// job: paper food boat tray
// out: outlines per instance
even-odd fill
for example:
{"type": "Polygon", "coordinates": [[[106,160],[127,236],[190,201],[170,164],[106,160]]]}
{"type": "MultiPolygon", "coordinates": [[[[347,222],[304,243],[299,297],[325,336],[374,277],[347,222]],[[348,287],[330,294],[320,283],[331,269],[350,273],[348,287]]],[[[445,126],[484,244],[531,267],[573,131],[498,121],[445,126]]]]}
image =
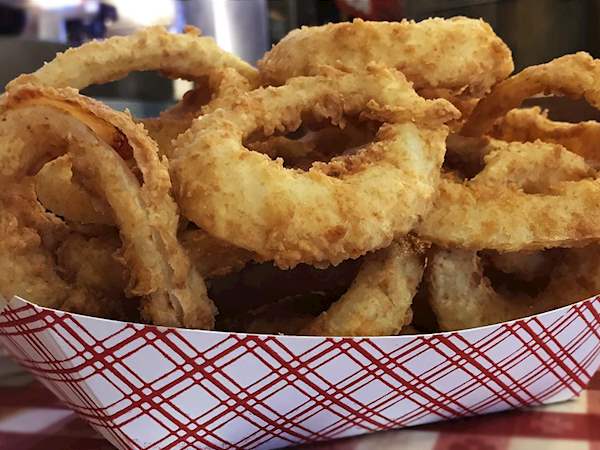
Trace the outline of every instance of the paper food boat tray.
{"type": "Polygon", "coordinates": [[[332,338],[256,335],[167,328],[105,320],[41,308],[16,297],[0,308],[0,343],[22,365],[119,449],[220,449],[224,448],[265,449],[330,439],[570,399],[583,390],[600,365],[600,296],[560,309],[516,321],[457,332],[373,338],[332,338]]]}

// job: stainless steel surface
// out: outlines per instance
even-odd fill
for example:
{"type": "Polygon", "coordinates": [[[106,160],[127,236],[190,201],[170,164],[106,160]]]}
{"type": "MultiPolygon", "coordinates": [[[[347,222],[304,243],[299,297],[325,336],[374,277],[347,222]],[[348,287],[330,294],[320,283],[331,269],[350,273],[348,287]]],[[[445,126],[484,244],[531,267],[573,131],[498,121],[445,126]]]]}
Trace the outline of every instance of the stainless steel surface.
{"type": "Polygon", "coordinates": [[[221,47],[236,54],[250,63],[255,63],[268,48],[268,14],[266,0],[190,0],[181,3],[182,15],[180,19],[180,25],[185,23],[202,28],[203,34],[213,36],[221,47]]]}

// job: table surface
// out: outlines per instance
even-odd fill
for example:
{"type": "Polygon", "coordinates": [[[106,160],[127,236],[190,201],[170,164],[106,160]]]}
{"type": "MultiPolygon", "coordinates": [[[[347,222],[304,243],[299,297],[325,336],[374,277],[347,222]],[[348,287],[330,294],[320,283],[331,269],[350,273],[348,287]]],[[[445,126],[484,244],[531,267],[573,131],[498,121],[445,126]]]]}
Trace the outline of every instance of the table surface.
{"type": "MultiPolygon", "coordinates": [[[[600,372],[598,372],[587,390],[575,400],[552,405],[473,418],[434,424],[396,431],[384,432],[302,447],[305,450],[388,450],[394,449],[413,450],[515,450],[539,448],[546,450],[600,450],[600,372]]],[[[0,356],[0,450],[109,450],[114,449],[68,409],[64,408],[52,394],[8,360],[0,356]]]]}

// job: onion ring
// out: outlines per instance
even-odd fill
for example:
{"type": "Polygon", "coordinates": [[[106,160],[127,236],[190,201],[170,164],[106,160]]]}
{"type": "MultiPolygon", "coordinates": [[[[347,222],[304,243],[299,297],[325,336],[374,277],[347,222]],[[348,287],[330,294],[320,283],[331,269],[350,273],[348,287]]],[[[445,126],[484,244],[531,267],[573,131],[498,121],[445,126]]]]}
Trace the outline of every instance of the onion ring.
{"type": "Polygon", "coordinates": [[[159,117],[141,120],[150,135],[157,143],[161,155],[169,155],[172,151],[172,141],[180,134],[187,130],[195,118],[228,104],[231,99],[235,99],[243,93],[251,90],[255,85],[254,81],[247,79],[231,67],[220,71],[200,85],[185,94],[182,100],[172,107],[162,112],[159,117]]]}
{"type": "Polygon", "coordinates": [[[301,262],[320,265],[339,262],[388,245],[394,237],[406,234],[429,207],[434,193],[445,147],[444,143],[447,130],[443,123],[458,117],[458,111],[444,100],[427,101],[417,96],[401,73],[370,64],[365,73],[294,78],[282,87],[255,90],[243,96],[231,108],[221,109],[197,119],[189,130],[178,138],[171,165],[176,195],[184,215],[212,235],[254,252],[262,259],[272,260],[282,268],[291,267],[301,262]],[[384,122],[375,142],[353,155],[340,156],[329,163],[315,163],[308,172],[285,169],[281,160],[275,162],[262,154],[249,151],[242,144],[242,140],[258,130],[269,136],[276,131],[289,131],[299,128],[303,114],[311,111],[320,118],[343,124],[344,116],[354,114],[384,122]],[[381,179],[391,179],[394,183],[382,184],[381,179]]]}
{"type": "Polygon", "coordinates": [[[224,241],[214,238],[202,230],[198,229],[193,230],[189,229],[180,233],[180,241],[182,245],[187,251],[191,261],[197,271],[205,278],[212,278],[218,276],[222,276],[241,269],[249,262],[253,260],[254,256],[251,252],[236,247],[224,241]]]}
{"type": "Polygon", "coordinates": [[[56,251],[56,260],[61,271],[78,284],[103,293],[110,297],[123,300],[124,295],[127,285],[127,279],[128,271],[118,255],[122,244],[116,235],[110,235],[88,238],[76,233],[72,233],[64,240],[56,251]]]}
{"type": "MultiPolygon", "coordinates": [[[[86,285],[102,291],[107,289],[112,293],[124,292],[125,288],[120,276],[120,264],[113,263],[119,259],[121,243],[110,234],[99,234],[95,233],[91,236],[85,236],[79,233],[73,233],[62,243],[57,251],[57,261],[67,274],[76,274],[86,285]]],[[[254,258],[250,252],[232,246],[225,242],[213,238],[203,231],[198,229],[194,230],[189,229],[181,232],[179,238],[181,244],[187,252],[194,267],[202,277],[206,279],[225,275],[232,272],[240,270],[254,258]]]]}
{"type": "Polygon", "coordinates": [[[488,249],[506,252],[581,245],[600,238],[600,213],[595,205],[600,195],[600,181],[594,178],[586,178],[594,173],[581,157],[569,152],[561,146],[537,141],[533,143],[505,143],[505,149],[488,154],[485,158],[486,166],[480,174],[465,183],[443,176],[435,205],[416,230],[419,236],[443,247],[456,247],[476,250],[488,249]]]}
{"type": "MultiPolygon", "coordinates": [[[[99,290],[108,289],[111,293],[123,292],[126,288],[119,274],[121,270],[119,264],[109,264],[108,261],[119,260],[118,256],[121,246],[120,241],[114,239],[112,235],[105,235],[86,237],[79,234],[72,234],[65,240],[57,251],[57,260],[67,273],[74,273],[84,280],[86,285],[91,286],[99,290]]],[[[192,263],[201,276],[206,279],[225,275],[241,269],[252,260],[252,253],[236,248],[225,242],[213,238],[201,230],[184,230],[179,237],[181,244],[187,252],[192,263]]]]}
{"type": "Polygon", "coordinates": [[[411,242],[393,243],[390,247],[367,256],[356,278],[347,292],[326,311],[301,330],[299,334],[326,336],[360,336],[397,335],[405,325],[410,324],[412,317],[411,304],[423,275],[424,263],[423,252],[418,250],[411,242]]]}
{"type": "Polygon", "coordinates": [[[506,141],[501,141],[487,136],[476,138],[472,138],[453,134],[448,136],[445,163],[451,169],[457,170],[459,174],[473,179],[474,184],[497,184],[516,185],[527,192],[540,191],[544,189],[541,185],[548,186],[561,181],[573,181],[595,175],[592,169],[582,158],[567,151],[560,144],[553,150],[549,147],[539,147],[531,148],[515,146],[509,146],[506,141]],[[551,167],[553,171],[543,172],[551,167]]]}
{"type": "Polygon", "coordinates": [[[464,250],[439,250],[430,257],[426,277],[430,294],[429,301],[435,313],[441,330],[448,331],[469,328],[507,321],[539,313],[587,298],[600,290],[600,249],[596,244],[581,249],[568,249],[564,257],[550,273],[550,282],[543,291],[536,295],[516,294],[504,295],[496,291],[489,280],[484,274],[481,260],[477,253],[464,250]]]}
{"type": "Polygon", "coordinates": [[[518,298],[519,296],[502,296],[493,289],[490,282],[483,273],[483,267],[479,258],[475,252],[456,249],[452,250],[440,250],[429,257],[426,279],[428,284],[429,301],[436,316],[440,330],[445,331],[468,328],[506,321],[527,316],[534,311],[532,303],[529,298],[518,298]]]}
{"type": "Polygon", "coordinates": [[[595,176],[595,171],[587,164],[583,158],[568,151],[560,145],[537,142],[531,144],[513,145],[509,144],[503,149],[498,149],[487,154],[484,158],[484,169],[471,180],[471,184],[478,186],[484,185],[495,186],[505,185],[510,188],[519,189],[528,194],[551,192],[553,186],[564,181],[576,181],[595,176]]]}
{"type": "Polygon", "coordinates": [[[570,151],[583,157],[587,163],[596,168],[600,168],[600,123],[593,121],[587,121],[576,123],[559,122],[548,119],[547,112],[538,107],[518,109],[510,110],[503,118],[496,122],[490,132],[491,136],[505,141],[532,142],[536,140],[560,144],[570,151]]]}
{"type": "Polygon", "coordinates": [[[448,125],[452,131],[456,131],[460,130],[475,108],[480,99],[461,93],[458,94],[449,89],[435,88],[423,88],[418,90],[419,95],[427,99],[443,98],[453,104],[461,113],[461,117],[458,119],[449,123],[448,125]]]}
{"type": "Polygon", "coordinates": [[[86,237],[77,233],[71,233],[60,245],[56,250],[56,259],[57,269],[62,278],[70,283],[83,287],[88,294],[81,297],[81,303],[70,303],[69,308],[74,312],[98,315],[126,321],[140,322],[139,303],[139,298],[125,298],[127,284],[128,272],[125,264],[120,255],[121,243],[118,237],[113,233],[90,237],[86,237]],[[101,297],[102,301],[91,307],[90,293],[94,296],[101,297]],[[100,308],[99,314],[94,308],[100,308]]]}
{"type": "MultiPolygon", "coordinates": [[[[71,183],[72,173],[69,155],[64,155],[44,165],[35,177],[38,196],[41,203],[51,212],[71,221],[89,224],[101,224],[114,225],[109,206],[103,200],[96,197],[74,180],[71,183]]],[[[333,152],[336,148],[358,146],[368,138],[367,133],[355,125],[348,124],[342,131],[337,127],[327,127],[314,132],[309,132],[300,140],[292,140],[282,136],[278,136],[250,145],[251,149],[267,154],[272,158],[282,157],[296,167],[301,166],[309,168],[316,156],[325,159],[328,155],[320,155],[321,149],[333,152]]],[[[188,229],[179,233],[181,245],[186,249],[195,268],[205,278],[212,278],[239,270],[255,257],[251,252],[241,249],[214,237],[199,229],[188,229]]]]}
{"type": "Polygon", "coordinates": [[[501,82],[493,88],[491,93],[480,101],[463,127],[460,134],[467,136],[480,136],[491,130],[496,120],[512,109],[518,107],[524,100],[537,94],[545,94],[562,95],[573,98],[584,98],[594,107],[600,110],[600,93],[597,88],[600,77],[600,62],[583,51],[578,53],[561,57],[544,64],[529,67],[517,74],[501,82]]]}
{"type": "Polygon", "coordinates": [[[452,91],[456,94],[465,93],[474,97],[480,97],[499,81],[507,77],[514,69],[510,50],[485,21],[459,17],[447,20],[435,18],[416,23],[412,21],[392,22],[366,22],[357,18],[351,23],[330,24],[317,27],[305,27],[291,32],[260,60],[258,64],[263,82],[280,86],[292,77],[317,74],[321,65],[336,66],[350,71],[361,70],[372,62],[385,64],[404,73],[418,91],[423,88],[440,88],[452,91]]]}
{"type": "MultiPolygon", "coordinates": [[[[128,72],[143,70],[163,70],[174,76],[200,81],[202,85],[172,108],[162,113],[160,117],[142,121],[159,145],[160,154],[167,154],[170,150],[172,140],[188,128],[194,118],[198,116],[206,103],[214,102],[213,107],[218,107],[225,97],[249,90],[257,81],[257,71],[246,63],[220,49],[211,38],[198,36],[198,31],[190,27],[184,34],[172,34],[162,27],[150,27],[126,37],[115,37],[102,41],[94,41],[69,50],[32,74],[22,75],[9,83],[9,87],[25,83],[33,83],[53,87],[70,87],[80,89],[96,84],[123,78],[128,72]],[[207,91],[213,95],[200,95],[207,91]],[[83,65],[87,70],[80,70],[83,65]]],[[[60,166],[53,164],[48,166],[40,175],[37,188],[40,199],[48,209],[62,216],[85,223],[105,223],[105,218],[90,206],[79,210],[68,195],[56,196],[57,191],[72,194],[78,205],[83,205],[86,197],[85,190],[76,184],[70,186],[66,179],[70,171],[65,163],[60,166]]]]}
{"type": "MultiPolygon", "coordinates": [[[[94,41],[60,55],[33,74],[22,75],[8,85],[13,86],[28,82],[54,87],[66,86],[81,89],[93,84],[107,82],[124,77],[128,72],[138,70],[157,70],[168,71],[171,75],[198,81],[200,85],[184,97],[182,101],[156,118],[142,120],[150,135],[159,145],[159,151],[161,155],[170,153],[172,140],[189,127],[194,118],[202,113],[203,108],[207,111],[220,107],[230,96],[235,97],[255,86],[258,78],[256,70],[236,57],[219,49],[211,38],[198,36],[197,30],[190,28],[185,34],[171,34],[161,27],[151,27],[126,37],[115,37],[99,42],[94,41]],[[85,65],[86,71],[77,70],[64,71],[74,64],[85,65]],[[82,73],[77,78],[72,73],[82,73]]],[[[71,179],[67,161],[70,156],[66,155],[60,161],[49,165],[39,174],[37,186],[39,198],[48,209],[68,219],[84,223],[107,223],[106,215],[98,207],[98,202],[93,200],[78,183],[71,179]],[[73,197],[63,195],[69,192],[73,197]],[[90,199],[86,207],[86,198],[90,199]]],[[[111,134],[111,128],[96,123],[89,124],[96,133],[111,134]]]]}
{"type": "MultiPolygon", "coordinates": [[[[177,241],[176,232],[178,221],[176,205],[170,197],[171,186],[166,167],[158,158],[156,145],[149,139],[141,126],[136,126],[126,114],[113,111],[101,104],[81,96],[71,89],[58,90],[31,85],[21,85],[5,94],[0,106],[3,150],[0,154],[0,173],[6,185],[16,190],[27,184],[27,175],[36,173],[41,163],[69,152],[75,172],[83,174],[89,188],[110,205],[123,242],[122,254],[130,273],[128,294],[143,297],[143,315],[158,324],[191,327],[212,328],[216,310],[207,295],[203,280],[190,266],[189,260],[177,241]],[[141,186],[119,153],[123,149],[129,150],[143,179],[141,186]],[[105,134],[97,134],[88,124],[100,125],[105,134]],[[37,145],[43,135],[45,146],[37,145]]],[[[30,300],[44,303],[49,299],[21,290],[24,280],[10,275],[2,284],[3,294],[24,295],[30,300]]],[[[12,226],[28,227],[28,223],[22,219],[21,212],[9,189],[2,200],[8,216],[5,221],[12,226]]],[[[55,273],[50,256],[38,240],[29,250],[42,264],[48,277],[55,273]]],[[[60,299],[57,303],[68,304],[71,297],[81,296],[81,289],[63,284],[63,291],[51,289],[60,299]]],[[[36,234],[36,228],[23,230],[22,234],[36,234]]],[[[23,260],[24,267],[15,270],[30,271],[23,260]]],[[[61,284],[54,280],[52,286],[61,284]]]]}
{"type": "MultiPolygon", "coordinates": [[[[425,225],[430,231],[437,225],[443,226],[441,218],[451,223],[455,218],[454,213],[462,208],[462,227],[448,240],[443,240],[443,245],[456,244],[463,248],[436,251],[430,258],[425,278],[429,301],[442,331],[468,328],[502,322],[546,311],[589,296],[600,290],[600,273],[597,268],[600,257],[600,247],[594,245],[581,249],[565,249],[561,259],[555,259],[547,253],[521,250],[558,246],[583,245],[587,239],[570,240],[569,233],[586,232],[584,227],[593,225],[588,221],[575,227],[569,221],[593,213],[593,201],[590,197],[587,204],[581,197],[563,198],[564,186],[577,186],[596,173],[582,157],[568,151],[562,146],[538,141],[531,143],[508,143],[491,139],[470,139],[466,138],[458,152],[475,160],[471,155],[482,157],[485,168],[465,185],[449,179],[442,183],[440,210],[433,209],[434,220],[425,219],[425,225]],[[481,248],[491,248],[503,251],[520,250],[513,253],[486,252],[491,262],[500,272],[528,282],[547,276],[550,280],[546,287],[535,294],[524,291],[504,293],[495,288],[485,273],[481,258],[482,252],[473,251],[481,248]],[[453,212],[449,214],[447,192],[455,193],[453,212]],[[575,212],[562,209],[583,202],[575,212]],[[504,209],[508,198],[514,202],[514,209],[504,209]],[[553,270],[547,270],[550,263],[556,263],[553,270]],[[505,226],[503,219],[511,224],[505,226]]],[[[594,194],[586,191],[585,196],[594,194]]]]}
{"type": "MultiPolygon", "coordinates": [[[[34,213],[23,205],[34,206],[28,201],[31,197],[25,187],[21,193],[13,187],[7,193],[7,187],[3,185],[3,194],[0,198],[0,252],[3,256],[0,260],[0,295],[10,299],[13,295],[19,295],[43,306],[54,307],[61,307],[68,310],[71,303],[78,302],[85,294],[79,289],[69,290],[66,284],[53,269],[53,262],[51,256],[41,248],[42,244],[48,247],[54,247],[53,243],[44,242],[45,235],[48,230],[35,230],[33,226],[40,226],[40,222],[47,222],[45,225],[51,228],[53,233],[62,228],[49,216],[42,215],[40,211],[33,209],[37,214],[33,221],[29,216],[34,213]]],[[[114,311],[110,304],[105,307],[92,308],[91,312],[101,316],[112,316],[114,311]]],[[[94,303],[105,306],[103,302],[94,303]]],[[[0,158],[4,159],[6,155],[2,154],[0,158]]]]}
{"type": "MultiPolygon", "coordinates": [[[[69,154],[67,154],[47,163],[35,176],[38,199],[47,210],[69,221],[85,224],[115,225],[108,206],[102,199],[98,199],[73,178],[69,154]]],[[[274,159],[280,157],[292,167],[307,169],[316,161],[324,161],[330,158],[332,154],[341,153],[339,149],[359,147],[372,138],[369,133],[352,124],[347,124],[343,130],[333,126],[309,132],[299,140],[294,140],[281,136],[273,136],[263,141],[259,141],[247,144],[249,149],[265,154],[274,159]]],[[[184,132],[193,119],[188,117],[179,121],[174,121],[179,125],[163,130],[154,130],[162,137],[157,140],[150,130],[149,134],[160,145],[162,139],[175,137],[179,133],[171,134],[176,127],[182,126],[184,132]]],[[[222,246],[218,242],[206,243],[218,247],[222,246]]],[[[202,240],[210,236],[203,234],[202,240]]],[[[148,129],[147,123],[143,125],[148,129]]]]}
{"type": "Polygon", "coordinates": [[[115,223],[110,213],[110,206],[102,199],[96,197],[75,180],[72,179],[73,175],[70,155],[66,154],[45,164],[35,177],[35,186],[38,199],[46,209],[59,216],[72,221],[88,224],[96,224],[111,225],[115,223]]]}
{"type": "Polygon", "coordinates": [[[192,27],[186,28],[186,33],[176,34],[169,33],[164,27],[156,26],[142,29],[129,36],[118,36],[100,41],[93,41],[59,54],[51,61],[35,72],[19,76],[7,85],[7,90],[21,84],[40,84],[45,86],[58,88],[69,87],[80,90],[92,85],[105,83],[123,78],[131,71],[160,71],[173,78],[182,78],[193,81],[208,77],[210,81],[216,76],[215,85],[222,76],[222,70],[229,68],[234,69],[246,78],[255,82],[257,78],[257,71],[251,66],[235,56],[220,49],[212,38],[199,36],[199,30],[192,27]]]}

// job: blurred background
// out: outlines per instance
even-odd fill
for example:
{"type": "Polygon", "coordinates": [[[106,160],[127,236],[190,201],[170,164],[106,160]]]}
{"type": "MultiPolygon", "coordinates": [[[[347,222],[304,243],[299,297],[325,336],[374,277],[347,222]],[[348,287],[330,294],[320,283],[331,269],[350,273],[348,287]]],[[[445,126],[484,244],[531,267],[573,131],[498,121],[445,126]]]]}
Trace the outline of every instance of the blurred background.
{"type": "MultiPolygon", "coordinates": [[[[272,45],[292,29],[304,25],[315,25],[360,17],[376,20],[422,19],[432,16],[448,17],[458,15],[484,18],[509,45],[513,52],[517,69],[578,50],[585,50],[597,57],[600,53],[599,25],[600,15],[600,0],[290,0],[0,0],[0,50],[2,57],[0,72],[1,86],[18,74],[32,71],[68,46],[76,46],[91,39],[131,33],[138,28],[151,25],[163,25],[178,32],[187,24],[197,25],[205,34],[214,36],[220,46],[253,63],[272,45]]],[[[140,107],[148,113],[179,96],[188,88],[185,84],[171,82],[151,73],[136,73],[121,81],[91,88],[87,94],[106,99],[127,99],[134,110],[136,99],[145,99],[140,107]]]]}

